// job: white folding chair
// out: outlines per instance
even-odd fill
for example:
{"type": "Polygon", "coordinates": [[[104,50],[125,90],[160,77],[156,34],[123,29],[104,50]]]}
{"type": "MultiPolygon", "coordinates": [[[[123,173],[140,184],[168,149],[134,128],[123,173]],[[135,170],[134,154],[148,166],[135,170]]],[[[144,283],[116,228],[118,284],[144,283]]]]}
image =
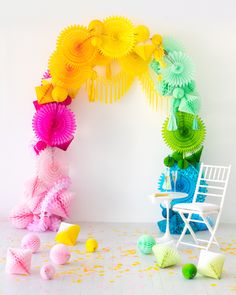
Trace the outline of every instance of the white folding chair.
{"type": "Polygon", "coordinates": [[[180,203],[173,206],[173,210],[179,213],[185,224],[184,228],[177,243],[177,247],[182,244],[208,250],[211,247],[212,243],[220,247],[218,242],[215,237],[215,234],[218,227],[220,218],[222,211],[227,187],[231,168],[231,166],[221,166],[205,165],[202,163],[200,167],[198,178],[194,195],[192,203],[180,203]],[[210,234],[209,240],[198,239],[191,226],[190,222],[204,223],[208,229],[210,234]],[[219,200],[218,204],[214,203],[203,203],[197,202],[198,195],[204,195],[207,197],[211,197],[218,198],[219,200]],[[188,229],[195,243],[188,243],[182,241],[188,229]],[[216,215],[215,224],[213,227],[207,218],[211,215],[216,215]],[[198,214],[203,220],[197,220],[192,218],[192,214],[198,214]],[[207,192],[200,191],[201,188],[205,188],[207,192]]]}

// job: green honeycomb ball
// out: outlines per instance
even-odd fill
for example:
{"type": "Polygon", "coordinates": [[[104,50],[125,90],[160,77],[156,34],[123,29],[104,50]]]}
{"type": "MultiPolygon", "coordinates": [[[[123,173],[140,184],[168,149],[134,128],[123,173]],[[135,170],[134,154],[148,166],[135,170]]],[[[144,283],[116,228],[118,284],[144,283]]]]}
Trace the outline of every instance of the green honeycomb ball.
{"type": "Polygon", "coordinates": [[[151,236],[147,235],[142,235],[138,240],[137,245],[139,250],[144,254],[148,254],[152,253],[152,248],[156,243],[155,239],[151,236]]]}
{"type": "Polygon", "coordinates": [[[188,279],[192,279],[196,276],[197,272],[197,267],[193,264],[185,264],[182,268],[182,273],[184,277],[184,278],[188,279]]]}

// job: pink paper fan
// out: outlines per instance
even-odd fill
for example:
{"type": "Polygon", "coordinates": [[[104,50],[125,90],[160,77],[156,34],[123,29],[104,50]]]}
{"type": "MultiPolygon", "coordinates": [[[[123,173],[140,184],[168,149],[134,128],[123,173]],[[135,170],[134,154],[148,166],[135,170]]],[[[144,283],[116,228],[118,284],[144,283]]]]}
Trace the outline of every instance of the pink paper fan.
{"type": "Polygon", "coordinates": [[[31,250],[25,249],[9,248],[7,251],[6,268],[6,272],[10,274],[30,274],[31,262],[32,253],[31,250]]]}
{"type": "Polygon", "coordinates": [[[48,186],[52,186],[54,182],[55,182],[59,179],[67,176],[68,174],[68,166],[66,162],[65,156],[63,152],[57,149],[53,148],[46,148],[40,155],[38,167],[38,172],[39,178],[43,180],[48,186]]]}
{"type": "Polygon", "coordinates": [[[26,228],[29,223],[32,222],[33,218],[33,214],[30,210],[26,204],[21,204],[12,209],[10,216],[11,223],[17,228],[26,228]]]}
{"type": "Polygon", "coordinates": [[[72,139],[76,128],[76,122],[74,113],[65,106],[61,104],[55,103],[49,103],[43,105],[35,114],[33,118],[33,129],[35,133],[38,138],[46,143],[50,146],[59,146],[64,144],[72,139]]]}
{"type": "Polygon", "coordinates": [[[63,193],[54,195],[54,196],[48,206],[48,212],[49,212],[56,215],[66,219],[66,218],[70,217],[69,216],[71,205],[73,198],[73,194],[69,192],[65,192],[63,193]]]}

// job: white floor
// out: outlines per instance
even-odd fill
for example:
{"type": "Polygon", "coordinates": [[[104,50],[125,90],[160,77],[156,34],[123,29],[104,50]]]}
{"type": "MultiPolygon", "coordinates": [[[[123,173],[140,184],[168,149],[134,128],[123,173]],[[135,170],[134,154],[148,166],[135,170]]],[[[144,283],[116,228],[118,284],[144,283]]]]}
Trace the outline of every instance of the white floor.
{"type": "MultiPolygon", "coordinates": [[[[136,242],[139,236],[143,234],[160,235],[153,224],[121,224],[85,223],[81,224],[81,231],[78,244],[71,248],[72,255],[71,262],[64,266],[56,266],[57,274],[55,279],[51,281],[44,281],[40,278],[39,271],[41,265],[49,260],[48,256],[50,247],[54,244],[54,233],[41,233],[42,246],[40,252],[33,255],[32,272],[30,276],[9,275],[4,272],[6,247],[19,247],[21,238],[27,231],[13,229],[8,222],[0,222],[1,240],[0,245],[0,294],[7,295],[16,295],[29,294],[34,295],[41,294],[46,295],[50,294],[57,295],[64,294],[75,295],[117,295],[130,294],[134,295],[145,294],[149,295],[178,294],[204,295],[206,294],[223,295],[236,293],[236,234],[235,225],[221,225],[217,235],[222,247],[221,251],[227,255],[223,275],[221,281],[198,276],[193,280],[185,280],[181,273],[181,265],[165,269],[159,269],[156,265],[154,255],[142,255],[136,251],[136,242]],[[100,247],[96,253],[89,254],[85,252],[84,242],[89,236],[97,239],[100,247]]],[[[182,257],[182,264],[189,262],[197,263],[199,251],[192,248],[182,248],[179,249],[182,257]]]]}

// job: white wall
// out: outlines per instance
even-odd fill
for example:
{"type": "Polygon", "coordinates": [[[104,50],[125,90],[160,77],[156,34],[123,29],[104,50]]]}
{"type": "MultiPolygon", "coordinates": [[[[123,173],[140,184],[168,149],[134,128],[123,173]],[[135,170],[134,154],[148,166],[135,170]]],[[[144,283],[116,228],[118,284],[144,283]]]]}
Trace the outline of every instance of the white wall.
{"type": "MultiPolygon", "coordinates": [[[[155,33],[170,35],[183,44],[187,52],[195,61],[197,69],[196,81],[202,98],[202,115],[207,127],[207,136],[203,157],[206,162],[221,164],[233,163],[233,168],[223,218],[226,222],[236,222],[235,213],[236,204],[235,159],[236,143],[235,139],[236,79],[236,22],[234,14],[236,7],[233,1],[194,1],[190,0],[168,1],[135,1],[131,0],[109,1],[76,0],[58,1],[1,1],[0,18],[0,113],[1,157],[0,196],[1,200],[0,217],[5,218],[11,208],[23,198],[23,183],[34,172],[34,162],[29,147],[32,136],[31,121],[34,110],[31,103],[35,96],[33,87],[40,83],[41,76],[47,67],[47,59],[55,47],[55,40],[61,29],[70,24],[88,24],[91,19],[104,17],[115,14],[129,17],[137,24],[145,24],[155,33]]],[[[148,105],[139,85],[135,83],[130,91],[119,104],[110,105],[88,104],[85,94],[80,96],[73,106],[78,118],[78,136],[71,146],[68,155],[71,165],[74,192],[76,192],[76,201],[73,209],[72,220],[98,221],[155,221],[160,215],[159,206],[153,207],[146,198],[154,191],[159,176],[163,169],[162,160],[168,151],[162,140],[160,131],[164,116],[151,110],[148,105]]]]}

